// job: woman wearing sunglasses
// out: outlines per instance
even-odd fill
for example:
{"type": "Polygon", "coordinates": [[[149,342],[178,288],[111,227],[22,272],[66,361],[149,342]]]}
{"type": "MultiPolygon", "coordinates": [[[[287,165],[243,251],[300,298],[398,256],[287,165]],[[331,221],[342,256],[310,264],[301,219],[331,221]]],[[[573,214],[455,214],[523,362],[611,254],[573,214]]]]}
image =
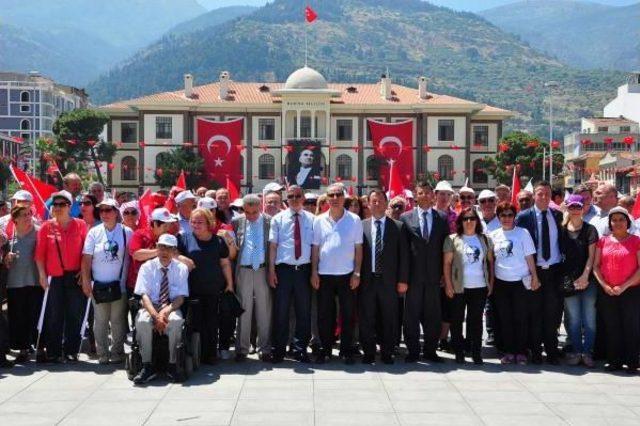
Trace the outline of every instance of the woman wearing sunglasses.
{"type": "Polygon", "coordinates": [[[139,212],[139,207],[137,201],[131,201],[120,204],[120,212],[122,219],[123,225],[134,231],[138,228],[139,212]]]}
{"type": "Polygon", "coordinates": [[[88,230],[89,229],[100,224],[100,215],[97,206],[98,202],[96,197],[92,194],[88,193],[84,193],[82,197],[80,204],[80,218],[86,222],[88,230]]]}
{"type": "Polygon", "coordinates": [[[536,251],[532,238],[527,230],[514,225],[514,220],[516,213],[516,209],[510,202],[502,202],[497,207],[496,211],[501,224],[500,228],[489,234],[493,242],[495,278],[494,293],[495,303],[499,322],[502,333],[505,354],[501,360],[502,364],[510,364],[517,363],[523,365],[527,362],[526,352],[527,338],[527,318],[529,290],[536,291],[540,285],[537,277],[534,256],[536,251]]]}
{"type": "Polygon", "coordinates": [[[484,364],[481,353],[482,341],[482,319],[487,297],[492,291],[494,278],[493,273],[493,246],[491,242],[484,234],[480,218],[475,208],[468,207],[462,210],[456,221],[456,232],[449,235],[445,241],[443,250],[444,254],[444,276],[446,296],[452,300],[451,307],[451,331],[453,348],[455,352],[456,363],[461,364],[465,362],[464,343],[462,332],[466,309],[466,338],[470,342],[473,362],[477,365],[484,364]]]}

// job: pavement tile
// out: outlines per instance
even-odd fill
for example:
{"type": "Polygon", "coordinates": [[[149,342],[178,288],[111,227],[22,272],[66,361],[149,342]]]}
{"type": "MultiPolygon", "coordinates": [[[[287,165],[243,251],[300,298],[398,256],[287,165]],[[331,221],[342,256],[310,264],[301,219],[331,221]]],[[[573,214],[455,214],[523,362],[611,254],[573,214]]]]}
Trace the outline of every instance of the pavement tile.
{"type": "Polygon", "coordinates": [[[72,412],[62,421],[62,425],[116,425],[127,424],[125,425],[143,424],[157,405],[159,401],[110,401],[90,400],[84,402],[72,412]]]}
{"type": "Polygon", "coordinates": [[[530,392],[524,391],[503,391],[481,390],[467,390],[461,389],[460,392],[465,400],[470,401],[493,401],[523,403],[537,402],[536,398],[530,392]]]}
{"type": "Polygon", "coordinates": [[[463,399],[459,391],[455,390],[444,391],[442,390],[388,390],[389,398],[392,400],[411,400],[416,401],[435,400],[456,401],[460,401],[463,399]]]}
{"type": "Polygon", "coordinates": [[[398,419],[394,413],[375,413],[367,411],[317,411],[315,422],[316,426],[325,426],[346,425],[363,426],[361,425],[374,426],[378,425],[383,426],[399,425],[398,419]]]}
{"type": "Polygon", "coordinates": [[[394,400],[392,403],[394,410],[398,413],[442,413],[465,414],[473,414],[469,406],[466,402],[462,401],[432,400],[424,400],[420,401],[408,400],[394,400]]]}
{"type": "Polygon", "coordinates": [[[253,425],[268,426],[293,425],[297,426],[310,425],[310,426],[314,425],[314,415],[313,411],[303,412],[271,412],[267,414],[260,412],[251,412],[236,410],[232,418],[231,423],[233,425],[253,425]]]}
{"type": "Polygon", "coordinates": [[[591,404],[595,405],[608,404],[613,404],[618,403],[611,397],[613,396],[600,393],[588,392],[535,392],[535,396],[541,401],[547,403],[559,403],[591,404]]]}
{"type": "Polygon", "coordinates": [[[1,423],[6,425],[23,424],[54,424],[60,421],[78,405],[80,401],[51,401],[44,400],[40,401],[8,401],[0,405],[0,415],[1,423]]]}
{"type": "Polygon", "coordinates": [[[383,385],[383,382],[378,380],[353,380],[349,379],[341,380],[334,380],[327,379],[323,380],[317,380],[313,382],[313,390],[340,390],[344,391],[346,390],[350,391],[355,390],[381,390],[387,387],[386,382],[383,385]]]}
{"type": "Polygon", "coordinates": [[[563,418],[580,417],[597,417],[601,418],[622,417],[634,417],[635,415],[634,411],[621,405],[615,404],[608,404],[600,405],[585,403],[587,404],[554,403],[547,403],[551,408],[563,418]]]}
{"type": "Polygon", "coordinates": [[[499,414],[511,414],[534,415],[555,415],[545,404],[537,402],[526,402],[504,401],[495,400],[493,401],[468,401],[471,407],[478,415],[499,414]]]}
{"type": "Polygon", "coordinates": [[[184,410],[180,408],[165,411],[155,410],[144,425],[146,426],[161,426],[169,424],[178,424],[182,426],[208,425],[215,426],[229,425],[234,411],[202,411],[184,410]]]}
{"type": "Polygon", "coordinates": [[[277,412],[299,412],[301,411],[306,412],[313,411],[314,407],[314,402],[312,398],[308,398],[306,399],[299,399],[295,400],[287,399],[276,400],[270,399],[241,399],[237,401],[237,411],[250,412],[264,412],[266,417],[268,413],[277,412]]]}
{"type": "Polygon", "coordinates": [[[537,426],[543,425],[545,426],[566,425],[567,423],[563,420],[554,416],[530,415],[511,415],[493,414],[491,415],[483,415],[481,418],[484,424],[492,426],[505,426],[509,425],[518,426],[522,426],[526,425],[537,426]]]}
{"type": "Polygon", "coordinates": [[[350,398],[348,394],[341,395],[343,396],[335,395],[330,398],[314,398],[314,405],[316,411],[353,411],[375,413],[393,412],[393,408],[390,401],[384,398],[354,399],[350,398]]]}
{"type": "Polygon", "coordinates": [[[423,413],[399,413],[398,416],[401,425],[411,426],[428,425],[466,426],[469,425],[482,425],[481,419],[476,416],[471,414],[453,413],[429,413],[427,416],[423,413]]]}
{"type": "Polygon", "coordinates": [[[513,380],[488,381],[484,380],[450,380],[450,382],[457,390],[477,391],[481,391],[485,390],[490,391],[524,391],[527,389],[520,383],[513,380]]]}

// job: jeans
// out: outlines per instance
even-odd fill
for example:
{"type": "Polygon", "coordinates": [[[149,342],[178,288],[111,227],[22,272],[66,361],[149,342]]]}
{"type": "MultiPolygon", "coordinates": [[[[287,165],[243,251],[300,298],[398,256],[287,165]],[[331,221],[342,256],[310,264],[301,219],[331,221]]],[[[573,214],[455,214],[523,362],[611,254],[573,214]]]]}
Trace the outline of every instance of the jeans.
{"type": "Polygon", "coordinates": [[[597,284],[591,282],[588,287],[583,291],[572,296],[565,297],[564,301],[567,332],[573,348],[573,353],[592,354],[596,330],[596,306],[597,284]]]}

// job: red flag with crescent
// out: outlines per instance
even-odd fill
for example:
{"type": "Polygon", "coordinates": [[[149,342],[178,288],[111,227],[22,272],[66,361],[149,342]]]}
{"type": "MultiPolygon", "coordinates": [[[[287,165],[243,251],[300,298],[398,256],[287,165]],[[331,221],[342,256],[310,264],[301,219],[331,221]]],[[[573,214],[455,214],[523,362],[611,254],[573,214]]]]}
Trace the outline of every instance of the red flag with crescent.
{"type": "Polygon", "coordinates": [[[240,187],[241,173],[240,152],[243,135],[243,118],[227,121],[220,121],[220,122],[199,118],[197,121],[198,143],[198,147],[200,154],[204,160],[205,169],[207,176],[213,179],[221,186],[226,186],[228,178],[238,187],[240,187]]]}
{"type": "Polygon", "coordinates": [[[380,160],[379,174],[380,178],[380,183],[386,190],[390,190],[390,165],[393,161],[394,180],[399,178],[400,182],[393,182],[396,188],[410,188],[414,178],[413,143],[413,120],[408,120],[403,122],[393,123],[383,123],[368,119],[368,124],[369,132],[376,155],[380,160]]]}

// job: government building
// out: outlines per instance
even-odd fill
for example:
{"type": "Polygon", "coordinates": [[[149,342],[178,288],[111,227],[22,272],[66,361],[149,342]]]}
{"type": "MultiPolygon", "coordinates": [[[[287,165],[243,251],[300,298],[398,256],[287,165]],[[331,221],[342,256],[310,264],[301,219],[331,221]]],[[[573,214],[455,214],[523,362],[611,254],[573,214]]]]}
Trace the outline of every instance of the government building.
{"type": "Polygon", "coordinates": [[[244,118],[244,135],[242,155],[242,192],[258,192],[269,182],[286,176],[287,141],[308,139],[320,144],[323,183],[341,181],[361,193],[378,184],[378,163],[367,129],[367,119],[389,122],[412,120],[414,131],[412,143],[416,177],[435,172],[458,188],[469,178],[470,185],[477,189],[495,186],[495,182],[485,170],[481,158],[495,154],[503,129],[503,121],[512,116],[512,112],[484,104],[429,92],[426,77],[419,77],[415,88],[395,84],[384,74],[376,84],[352,83],[328,83],[319,72],[306,66],[292,73],[284,83],[234,82],[229,72],[222,72],[217,82],[195,87],[192,74],[184,75],[184,90],[160,93],[107,105],[98,108],[110,117],[104,137],[119,147],[107,174],[109,185],[120,191],[138,192],[141,187],[157,188],[154,176],[157,160],[163,153],[186,144],[197,148],[197,119],[222,120],[244,118]]]}

